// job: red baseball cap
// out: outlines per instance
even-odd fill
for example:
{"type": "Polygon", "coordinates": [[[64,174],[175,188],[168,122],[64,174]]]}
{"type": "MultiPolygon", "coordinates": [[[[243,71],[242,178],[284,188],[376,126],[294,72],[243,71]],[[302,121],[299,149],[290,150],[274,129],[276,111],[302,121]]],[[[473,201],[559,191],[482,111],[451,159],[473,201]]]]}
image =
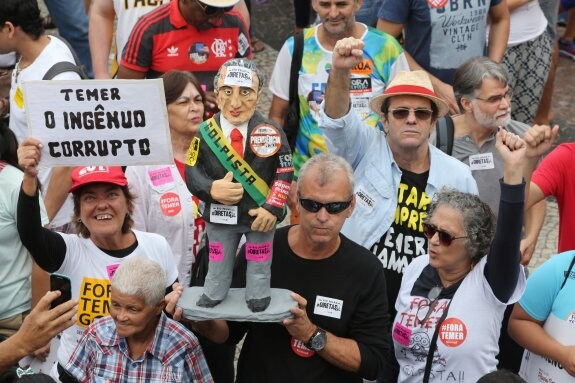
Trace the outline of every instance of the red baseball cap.
{"type": "Polygon", "coordinates": [[[68,192],[72,192],[85,185],[92,183],[109,183],[121,186],[126,186],[128,182],[121,167],[117,166],[87,166],[83,167],[78,167],[73,170],[71,175],[72,181],[72,186],[68,192]]]}

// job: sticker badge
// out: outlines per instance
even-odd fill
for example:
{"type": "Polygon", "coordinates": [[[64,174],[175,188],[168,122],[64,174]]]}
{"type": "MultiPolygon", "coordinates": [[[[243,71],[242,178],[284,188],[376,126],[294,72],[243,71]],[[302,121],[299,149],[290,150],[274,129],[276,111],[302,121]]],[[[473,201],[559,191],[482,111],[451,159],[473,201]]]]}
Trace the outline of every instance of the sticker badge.
{"type": "Polygon", "coordinates": [[[148,175],[150,180],[154,186],[160,186],[168,183],[172,183],[174,181],[170,167],[163,167],[165,168],[156,169],[148,171],[148,175]]]}
{"type": "Polygon", "coordinates": [[[290,343],[292,351],[297,355],[304,358],[308,358],[314,355],[316,353],[308,348],[307,348],[303,342],[293,337],[291,337],[291,339],[290,343]]]}
{"type": "Polygon", "coordinates": [[[222,262],[224,259],[223,243],[219,242],[210,242],[209,245],[209,261],[220,262],[222,262]]]}
{"type": "Polygon", "coordinates": [[[575,312],[571,312],[568,316],[567,318],[567,322],[571,324],[575,324],[575,312]]]}
{"type": "Polygon", "coordinates": [[[392,336],[395,341],[404,346],[409,346],[412,332],[412,330],[410,329],[398,322],[397,321],[394,327],[392,336]]]}
{"type": "Polygon", "coordinates": [[[21,88],[19,85],[16,89],[14,96],[14,100],[19,109],[23,109],[24,105],[24,96],[21,88]]]}
{"type": "Polygon", "coordinates": [[[370,59],[363,59],[357,66],[352,69],[352,74],[367,75],[371,75],[373,72],[373,61],[370,59]]]}
{"type": "Polygon", "coordinates": [[[440,8],[444,8],[447,3],[448,0],[427,0],[427,1],[431,8],[440,9],[440,8]]]}
{"type": "Polygon", "coordinates": [[[314,309],[314,314],[319,315],[325,316],[337,319],[341,319],[341,315],[343,306],[343,301],[338,299],[321,296],[317,294],[314,309]]]}
{"type": "Polygon", "coordinates": [[[467,334],[467,330],[465,324],[460,320],[456,318],[447,318],[441,325],[439,332],[439,338],[446,346],[451,347],[456,347],[460,345],[465,341],[467,334]]]}
{"type": "Polygon", "coordinates": [[[177,194],[172,192],[168,192],[163,194],[160,198],[160,207],[162,211],[165,216],[174,216],[178,214],[181,210],[181,205],[180,198],[177,194]]]}
{"type": "Polygon", "coordinates": [[[489,153],[485,153],[477,154],[469,156],[469,166],[472,171],[477,170],[486,170],[494,168],[494,162],[493,155],[490,151],[489,153]]]}
{"type": "Polygon", "coordinates": [[[361,186],[356,192],[356,200],[359,206],[360,206],[369,212],[373,211],[374,208],[376,204],[375,198],[364,189],[361,186]]]}
{"type": "Polygon", "coordinates": [[[95,319],[108,315],[109,311],[111,294],[111,284],[110,280],[85,277],[81,280],[80,293],[78,299],[80,303],[78,306],[77,319],[76,325],[84,328],[88,327],[95,319]]]}
{"type": "Polygon", "coordinates": [[[111,281],[113,277],[115,272],[120,265],[119,263],[117,264],[108,265],[107,264],[106,269],[108,275],[108,279],[111,281]]]}
{"type": "Polygon", "coordinates": [[[230,206],[219,204],[210,204],[210,222],[214,223],[237,225],[238,210],[238,206],[230,206]]]}
{"type": "Polygon", "coordinates": [[[245,252],[246,256],[246,260],[250,261],[259,262],[264,262],[269,260],[271,256],[272,252],[272,242],[266,242],[261,244],[256,244],[246,243],[246,247],[245,252]]]}
{"type": "Polygon", "coordinates": [[[200,138],[196,137],[195,136],[191,143],[186,157],[186,164],[189,166],[195,166],[198,156],[200,144],[200,138]]]}
{"type": "Polygon", "coordinates": [[[250,146],[253,152],[259,157],[269,157],[277,153],[281,147],[281,136],[279,131],[273,126],[265,124],[260,124],[254,128],[250,136],[250,146]]]}
{"type": "Polygon", "coordinates": [[[249,43],[247,37],[242,33],[240,33],[238,39],[238,53],[239,51],[240,55],[244,55],[247,51],[249,47],[249,43]]]}
{"type": "Polygon", "coordinates": [[[235,66],[228,66],[224,77],[223,84],[227,86],[238,86],[243,87],[252,88],[253,80],[253,74],[252,70],[243,67],[235,66]]]}
{"type": "Polygon", "coordinates": [[[196,64],[204,64],[208,60],[209,54],[209,48],[202,42],[195,42],[190,46],[189,51],[189,56],[190,60],[196,64]]]}

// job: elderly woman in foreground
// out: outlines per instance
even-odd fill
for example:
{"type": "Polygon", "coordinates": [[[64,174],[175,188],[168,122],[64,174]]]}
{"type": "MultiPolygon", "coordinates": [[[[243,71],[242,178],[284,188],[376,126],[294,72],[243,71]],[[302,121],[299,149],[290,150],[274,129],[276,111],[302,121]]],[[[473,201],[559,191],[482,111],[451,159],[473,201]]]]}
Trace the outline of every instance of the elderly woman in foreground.
{"type": "Polygon", "coordinates": [[[69,375],[80,382],[88,382],[104,380],[113,381],[180,382],[213,382],[202,351],[195,336],[181,324],[168,318],[163,312],[166,303],[164,299],[166,280],[166,276],[159,264],[141,257],[136,257],[127,260],[120,265],[114,274],[111,287],[112,293],[110,315],[94,322],[84,333],[66,366],[69,375]]]}
{"type": "MultiPolygon", "coordinates": [[[[453,190],[443,190],[435,195],[422,229],[429,241],[428,254],[417,258],[405,269],[399,294],[395,306],[397,312],[392,329],[395,357],[399,365],[398,382],[428,382],[459,381],[474,382],[487,373],[495,370],[501,322],[506,305],[516,301],[524,289],[525,277],[521,268],[519,247],[523,217],[524,185],[522,181],[523,161],[527,145],[516,136],[502,130],[497,133],[497,148],[504,162],[504,176],[501,185],[501,202],[496,232],[494,218],[488,205],[474,195],[453,190]]],[[[395,381],[393,374],[385,374],[381,381],[395,381]]]]}

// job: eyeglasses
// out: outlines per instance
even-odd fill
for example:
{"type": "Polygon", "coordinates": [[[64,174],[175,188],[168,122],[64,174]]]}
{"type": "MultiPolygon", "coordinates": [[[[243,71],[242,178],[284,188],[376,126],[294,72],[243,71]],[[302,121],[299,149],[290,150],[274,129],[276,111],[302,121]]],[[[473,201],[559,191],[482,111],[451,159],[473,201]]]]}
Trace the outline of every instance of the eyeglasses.
{"type": "Polygon", "coordinates": [[[411,111],[413,111],[416,119],[421,120],[428,120],[433,116],[433,111],[429,109],[421,108],[412,109],[406,108],[397,108],[390,111],[394,118],[400,120],[407,119],[411,111]]]}
{"type": "Polygon", "coordinates": [[[430,240],[437,232],[440,244],[444,246],[450,246],[453,240],[467,238],[467,236],[456,237],[449,233],[443,230],[439,229],[434,225],[427,223],[423,223],[423,232],[426,237],[430,240]]]}
{"type": "Polygon", "coordinates": [[[429,292],[427,297],[427,301],[421,301],[419,305],[418,304],[418,308],[416,316],[422,328],[429,318],[431,314],[434,310],[438,303],[438,299],[441,293],[443,288],[439,286],[434,286],[429,292]]]}
{"type": "Polygon", "coordinates": [[[306,210],[313,213],[317,213],[319,211],[324,207],[329,214],[337,214],[343,211],[349,207],[352,201],[352,198],[348,201],[335,202],[321,203],[314,200],[301,198],[298,194],[299,201],[302,207],[306,210]]]}
{"type": "Polygon", "coordinates": [[[216,7],[202,3],[200,0],[196,0],[196,3],[201,7],[203,12],[205,16],[213,16],[219,13],[225,13],[230,11],[233,7],[234,6],[226,7],[216,7]]]}
{"type": "Polygon", "coordinates": [[[502,103],[501,102],[504,98],[509,101],[512,99],[513,95],[513,91],[512,89],[508,89],[506,93],[502,95],[495,95],[485,99],[478,97],[474,97],[477,99],[488,103],[493,105],[498,104],[502,103]]]}

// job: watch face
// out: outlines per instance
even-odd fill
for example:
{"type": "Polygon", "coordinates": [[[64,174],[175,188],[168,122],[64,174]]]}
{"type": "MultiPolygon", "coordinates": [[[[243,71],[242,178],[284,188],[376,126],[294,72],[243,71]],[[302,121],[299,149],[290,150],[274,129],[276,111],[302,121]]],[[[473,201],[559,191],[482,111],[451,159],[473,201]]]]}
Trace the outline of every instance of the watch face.
{"type": "Polygon", "coordinates": [[[326,341],[326,334],[324,330],[320,329],[318,329],[318,330],[311,340],[310,345],[312,350],[316,351],[320,351],[325,347],[326,341]]]}

